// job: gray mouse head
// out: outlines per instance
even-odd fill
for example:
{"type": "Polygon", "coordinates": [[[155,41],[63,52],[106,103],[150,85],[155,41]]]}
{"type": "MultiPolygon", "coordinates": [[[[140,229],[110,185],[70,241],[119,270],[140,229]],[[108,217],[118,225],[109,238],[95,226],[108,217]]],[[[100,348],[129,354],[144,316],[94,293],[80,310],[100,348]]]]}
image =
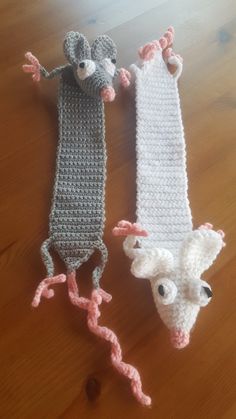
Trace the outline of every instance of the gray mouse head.
{"type": "Polygon", "coordinates": [[[107,35],[103,35],[96,38],[91,47],[90,46],[85,36],[77,32],[67,32],[64,42],[64,52],[67,59],[73,67],[75,79],[83,91],[88,95],[94,97],[101,98],[105,101],[112,101],[115,97],[115,92],[113,86],[113,80],[116,74],[116,67],[115,67],[117,51],[114,43],[107,35]]]}

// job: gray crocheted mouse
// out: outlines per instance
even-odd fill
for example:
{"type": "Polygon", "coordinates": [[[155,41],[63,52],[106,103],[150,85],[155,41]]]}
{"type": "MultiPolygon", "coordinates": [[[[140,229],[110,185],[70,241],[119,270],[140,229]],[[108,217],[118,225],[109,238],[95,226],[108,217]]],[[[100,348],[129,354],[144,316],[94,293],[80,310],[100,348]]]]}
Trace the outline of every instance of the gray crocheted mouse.
{"type": "Polygon", "coordinates": [[[111,296],[100,288],[99,284],[107,259],[107,250],[103,240],[103,233],[105,217],[104,200],[106,169],[106,156],[103,101],[112,101],[115,97],[113,82],[118,75],[122,86],[129,86],[130,73],[124,69],[116,70],[115,64],[117,51],[114,42],[106,35],[99,36],[94,42],[91,47],[84,35],[77,32],[70,32],[65,36],[64,47],[64,52],[69,64],[58,67],[49,73],[29,51],[26,56],[30,63],[23,66],[23,70],[32,74],[33,81],[40,81],[41,76],[47,79],[60,75],[60,83],[58,104],[59,120],[59,141],[58,146],[55,182],[50,219],[49,239],[45,240],[41,248],[41,254],[47,270],[47,277],[38,285],[32,304],[36,308],[39,304],[42,296],[48,298],[53,297],[54,292],[49,286],[67,281],[69,297],[73,304],[88,311],[87,321],[89,329],[97,335],[110,342],[112,347],[111,360],[114,367],[122,374],[129,378],[134,395],[143,404],[149,405],[152,400],[142,392],[141,381],[138,371],[133,367],[123,362],[121,349],[116,335],[109,329],[98,325],[98,318],[100,314],[98,307],[102,301],[110,302],[111,296]],[[101,263],[93,270],[93,282],[94,288],[90,299],[80,297],[76,280],[76,271],[82,264],[88,260],[95,250],[101,251],[101,263]],[[62,274],[55,276],[53,260],[48,250],[53,246],[65,263],[67,270],[67,275],[62,274]]]}

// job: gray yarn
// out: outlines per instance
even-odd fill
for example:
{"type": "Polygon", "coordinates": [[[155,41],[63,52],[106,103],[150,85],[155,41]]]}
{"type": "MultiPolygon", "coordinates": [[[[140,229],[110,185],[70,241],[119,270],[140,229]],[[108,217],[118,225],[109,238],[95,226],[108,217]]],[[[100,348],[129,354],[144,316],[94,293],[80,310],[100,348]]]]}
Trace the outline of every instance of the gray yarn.
{"type": "Polygon", "coordinates": [[[101,264],[93,271],[93,283],[97,288],[107,260],[107,250],[103,240],[103,234],[105,218],[105,205],[106,153],[104,119],[104,106],[99,94],[102,87],[112,85],[112,77],[105,69],[101,61],[105,58],[115,59],[116,55],[116,48],[113,42],[109,37],[104,35],[97,38],[91,48],[83,35],[75,32],[69,32],[65,38],[64,47],[65,54],[71,64],[56,68],[49,73],[41,66],[41,75],[48,79],[61,74],[58,103],[59,125],[59,140],[57,152],[56,174],[50,219],[49,238],[42,244],[41,253],[49,277],[54,276],[54,266],[52,258],[49,252],[50,247],[54,247],[66,265],[69,272],[76,270],[83,263],[97,250],[101,253],[101,264]],[[78,65],[83,60],[91,59],[91,56],[97,66],[94,73],[84,80],[80,80],[77,74],[78,65]]]}

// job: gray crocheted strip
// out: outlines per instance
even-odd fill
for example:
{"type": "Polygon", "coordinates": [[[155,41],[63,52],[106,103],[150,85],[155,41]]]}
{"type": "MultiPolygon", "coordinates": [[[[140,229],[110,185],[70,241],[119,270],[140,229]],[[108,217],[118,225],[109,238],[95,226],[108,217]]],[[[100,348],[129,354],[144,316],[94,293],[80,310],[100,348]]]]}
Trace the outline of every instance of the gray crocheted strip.
{"type": "Polygon", "coordinates": [[[69,75],[62,75],[60,84],[58,109],[59,117],[59,140],[57,158],[57,166],[52,208],[50,219],[50,235],[52,243],[66,264],[69,271],[78,268],[82,262],[86,261],[96,248],[100,249],[105,259],[107,252],[102,240],[105,215],[104,198],[106,154],[104,131],[104,113],[102,100],[87,95],[78,87],[71,70],[69,75]]]}
{"type": "MultiPolygon", "coordinates": [[[[50,247],[54,247],[66,265],[68,272],[74,271],[84,262],[88,260],[95,250],[99,250],[101,254],[101,264],[93,271],[93,284],[97,287],[107,260],[107,250],[102,238],[105,218],[104,202],[106,170],[106,155],[104,121],[104,107],[101,94],[104,100],[112,100],[114,96],[114,91],[112,87],[113,80],[117,73],[115,66],[116,56],[116,48],[112,40],[107,35],[99,36],[94,42],[91,49],[84,35],[74,32],[69,32],[65,38],[64,51],[70,64],[53,69],[50,73],[40,65],[40,74],[45,78],[50,79],[60,74],[60,83],[58,103],[59,125],[59,141],[58,145],[55,182],[50,219],[49,237],[43,244],[41,248],[42,257],[47,269],[48,277],[54,277],[54,266],[52,258],[49,252],[50,247]]],[[[28,57],[37,70],[38,60],[28,53],[28,57]]],[[[36,74],[37,80],[41,77],[36,74]]]]}
{"type": "Polygon", "coordinates": [[[25,72],[33,73],[33,81],[39,81],[41,75],[48,79],[61,74],[58,105],[59,119],[59,140],[57,154],[56,174],[50,222],[49,238],[44,242],[41,248],[42,257],[47,269],[48,276],[40,282],[37,288],[31,306],[36,307],[40,304],[41,298],[52,298],[54,294],[52,285],[67,282],[68,288],[68,295],[73,305],[87,311],[87,323],[91,332],[111,343],[111,363],[120,373],[129,379],[133,393],[137,400],[144,405],[151,405],[151,398],[143,393],[141,379],[137,370],[131,365],[124,362],[122,358],[122,352],[118,338],[112,330],[99,326],[98,321],[100,314],[99,307],[104,300],[107,304],[113,298],[99,286],[99,281],[107,260],[107,250],[102,240],[105,217],[104,199],[106,171],[106,153],[104,133],[104,109],[102,100],[107,101],[112,101],[116,95],[112,86],[113,80],[118,74],[123,87],[129,85],[130,73],[124,69],[116,70],[115,66],[116,58],[116,48],[112,40],[106,36],[101,36],[96,39],[91,48],[83,35],[71,31],[66,37],[64,44],[64,53],[71,64],[56,68],[49,73],[29,51],[26,56],[30,63],[23,66],[25,72]],[[93,270],[93,289],[90,298],[81,297],[79,291],[76,280],[76,269],[91,256],[97,248],[101,254],[101,263],[93,270]],[[67,266],[68,274],[61,274],[54,276],[54,267],[52,258],[49,252],[50,245],[55,248],[67,266]]]}

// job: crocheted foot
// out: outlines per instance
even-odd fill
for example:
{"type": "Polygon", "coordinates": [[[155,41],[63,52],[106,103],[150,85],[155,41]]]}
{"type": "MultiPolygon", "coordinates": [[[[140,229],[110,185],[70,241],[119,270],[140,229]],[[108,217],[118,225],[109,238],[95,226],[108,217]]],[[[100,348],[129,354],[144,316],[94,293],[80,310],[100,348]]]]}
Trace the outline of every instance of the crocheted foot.
{"type": "Polygon", "coordinates": [[[140,47],[138,51],[140,58],[144,61],[149,61],[153,59],[157,50],[163,50],[169,46],[172,45],[174,36],[174,29],[173,27],[169,27],[165,33],[163,37],[162,36],[159,40],[155,40],[153,41],[148,43],[142,47],[140,47]]]}
{"type": "Polygon", "coordinates": [[[100,95],[101,93],[101,98],[102,98],[104,102],[110,102],[114,100],[116,95],[114,88],[112,86],[108,86],[103,88],[102,88],[101,92],[100,95]]]}
{"type": "Polygon", "coordinates": [[[119,80],[122,86],[126,88],[127,87],[130,85],[131,77],[131,73],[127,70],[125,68],[121,68],[119,71],[119,80]]]}
{"type": "Polygon", "coordinates": [[[213,229],[213,225],[210,223],[207,222],[205,223],[201,225],[200,225],[198,229],[201,229],[199,230],[204,229],[210,230],[213,229]]]}
{"type": "Polygon", "coordinates": [[[32,73],[32,79],[37,82],[41,81],[40,80],[40,64],[38,60],[31,52],[27,52],[25,55],[25,58],[32,64],[26,64],[22,66],[24,72],[27,73],[32,73]]]}
{"type": "Polygon", "coordinates": [[[165,59],[171,64],[175,65],[176,63],[176,59],[180,61],[181,63],[183,62],[183,58],[178,54],[175,54],[175,53],[172,48],[168,48],[163,51],[163,58],[165,59]]]}
{"type": "Polygon", "coordinates": [[[37,307],[41,301],[41,297],[44,297],[48,299],[53,297],[54,295],[54,290],[49,288],[49,286],[54,284],[66,282],[66,277],[63,273],[59,275],[54,277],[49,277],[42,280],[36,290],[35,295],[33,299],[32,304],[33,307],[37,307]]]}
{"type": "MultiPolygon", "coordinates": [[[[210,223],[207,222],[205,223],[201,225],[200,225],[198,229],[201,230],[211,230],[213,229],[213,225],[210,223]]],[[[222,240],[225,236],[225,234],[223,230],[220,229],[216,231],[222,238],[222,240]]],[[[226,245],[225,241],[224,243],[223,241],[223,247],[227,246],[226,245]]]]}
{"type": "Polygon", "coordinates": [[[148,232],[142,228],[139,224],[135,223],[132,223],[124,220],[120,220],[122,221],[118,222],[117,226],[113,228],[112,233],[115,236],[126,236],[130,235],[147,237],[148,236],[148,232]]]}

